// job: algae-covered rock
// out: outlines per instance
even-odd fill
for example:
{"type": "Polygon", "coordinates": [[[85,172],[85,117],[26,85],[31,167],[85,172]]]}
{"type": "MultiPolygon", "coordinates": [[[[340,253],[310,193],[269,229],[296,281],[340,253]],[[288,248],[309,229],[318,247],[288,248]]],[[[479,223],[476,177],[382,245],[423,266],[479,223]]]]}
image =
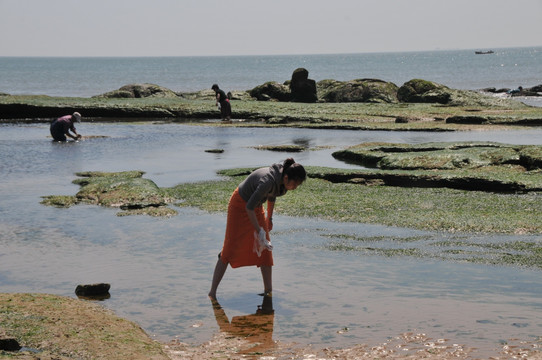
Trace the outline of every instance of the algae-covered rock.
{"type": "Polygon", "coordinates": [[[163,191],[151,180],[142,178],[144,172],[140,171],[127,171],[125,172],[84,172],[76,173],[80,178],[73,181],[73,183],[80,185],[81,189],[75,196],[71,197],[52,196],[44,197],[42,204],[60,207],[67,207],[82,202],[111,207],[117,207],[128,212],[120,215],[135,214],[144,214],[156,216],[169,216],[175,214],[175,211],[166,207],[167,204],[170,200],[163,191]]]}
{"type": "Polygon", "coordinates": [[[93,97],[100,98],[145,98],[150,97],[171,98],[175,98],[179,96],[173,91],[169,89],[153,84],[146,84],[132,84],[126,85],[117,90],[112,91],[93,97]]]}
{"type": "Polygon", "coordinates": [[[366,143],[354,146],[342,151],[333,152],[333,157],[346,159],[366,166],[389,170],[394,169],[411,170],[415,169],[438,170],[444,170],[474,168],[493,165],[514,164],[520,165],[520,157],[519,153],[521,146],[516,146],[491,142],[460,142],[456,143],[434,143],[412,144],[378,143],[366,143]]]}
{"type": "Polygon", "coordinates": [[[301,152],[306,150],[306,147],[298,145],[260,145],[253,148],[260,150],[274,151],[281,152],[301,152]]]}
{"type": "MultiPolygon", "coordinates": [[[[476,91],[452,89],[444,85],[436,83],[431,81],[419,79],[412,79],[406,83],[397,90],[397,97],[400,102],[411,103],[433,103],[454,106],[500,106],[507,105],[513,107],[519,104],[510,100],[489,96],[476,91]]],[[[488,121],[488,118],[476,119],[469,117],[467,123],[483,123],[488,121]]],[[[461,119],[454,119],[449,122],[460,123],[461,119]]]]}
{"type": "Polygon", "coordinates": [[[74,196],[58,195],[51,195],[49,196],[43,196],[43,201],[42,199],[41,204],[45,205],[58,207],[60,208],[65,207],[69,207],[78,203],[78,199],[74,196]]]}
{"type": "Polygon", "coordinates": [[[386,185],[400,186],[447,187],[460,189],[507,192],[541,191],[542,181],[539,174],[542,163],[542,146],[511,145],[492,142],[459,142],[452,143],[399,144],[391,143],[365,143],[332,153],[335,158],[379,170],[328,176],[330,181],[343,182],[351,182],[354,178],[358,182],[377,179],[382,179],[386,185]]]}
{"type": "Polygon", "coordinates": [[[109,309],[93,301],[83,301],[70,297],[46,294],[12,293],[0,293],[0,309],[2,309],[0,337],[3,331],[19,341],[24,348],[19,351],[8,354],[0,350],[0,358],[5,359],[61,360],[76,359],[119,359],[142,360],[171,360],[164,351],[163,345],[150,338],[138,324],[119,317],[109,309]]]}
{"type": "Polygon", "coordinates": [[[249,91],[250,96],[258,100],[263,101],[275,100],[280,101],[289,101],[293,98],[290,90],[288,86],[271,81],[258,86],[249,91]]]}
{"type": "Polygon", "coordinates": [[[397,97],[401,102],[418,103],[436,103],[447,104],[450,100],[451,96],[449,91],[450,89],[446,86],[429,81],[420,79],[414,79],[407,82],[397,90],[397,97]]]}
{"type": "Polygon", "coordinates": [[[519,151],[520,161],[528,170],[542,169],[542,147],[533,145],[531,146],[525,146],[519,151]]]}
{"type": "Polygon", "coordinates": [[[375,79],[359,79],[348,81],[338,81],[329,79],[318,82],[318,91],[321,101],[338,103],[347,102],[387,103],[398,103],[397,95],[398,87],[393,83],[375,79]]]}

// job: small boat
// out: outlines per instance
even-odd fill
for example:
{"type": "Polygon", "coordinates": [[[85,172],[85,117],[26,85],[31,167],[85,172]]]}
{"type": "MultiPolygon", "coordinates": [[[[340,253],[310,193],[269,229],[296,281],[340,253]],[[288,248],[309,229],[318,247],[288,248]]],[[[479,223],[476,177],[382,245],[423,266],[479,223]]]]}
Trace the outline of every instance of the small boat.
{"type": "Polygon", "coordinates": [[[492,54],[495,52],[492,50],[488,50],[490,51],[475,51],[475,54],[492,54]]]}

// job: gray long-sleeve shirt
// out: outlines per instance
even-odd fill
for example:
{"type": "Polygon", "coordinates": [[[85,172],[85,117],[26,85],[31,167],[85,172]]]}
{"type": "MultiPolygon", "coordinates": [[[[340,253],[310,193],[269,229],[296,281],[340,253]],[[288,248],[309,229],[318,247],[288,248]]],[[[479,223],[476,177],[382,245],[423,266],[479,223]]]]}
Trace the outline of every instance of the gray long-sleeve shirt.
{"type": "Polygon", "coordinates": [[[277,196],[283,196],[287,191],[283,184],[281,186],[283,166],[282,164],[274,164],[267,168],[261,168],[254,171],[239,185],[239,194],[247,203],[247,209],[253,210],[257,207],[262,205],[266,201],[274,202],[277,196]]]}

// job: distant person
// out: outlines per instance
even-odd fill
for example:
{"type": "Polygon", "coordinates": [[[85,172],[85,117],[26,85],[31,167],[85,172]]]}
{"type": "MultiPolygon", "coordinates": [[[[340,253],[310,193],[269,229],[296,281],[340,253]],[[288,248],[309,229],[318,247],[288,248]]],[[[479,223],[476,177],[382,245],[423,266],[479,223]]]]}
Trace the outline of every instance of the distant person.
{"type": "Polygon", "coordinates": [[[272,247],[268,233],[273,229],[272,217],[276,197],[285,195],[288,190],[294,190],[306,180],[306,172],[303,166],[295,162],[293,158],[288,158],[283,163],[279,163],[253,171],[237,188],[233,193],[229,201],[225,237],[222,250],[218,257],[213,276],[211,288],[208,296],[216,301],[216,292],[229,264],[233,268],[245,266],[255,266],[260,267],[264,285],[264,296],[271,296],[272,290],[272,268],[273,264],[272,247]],[[263,209],[263,205],[267,200],[267,219],[263,209]]]}
{"type": "Polygon", "coordinates": [[[520,86],[516,89],[510,90],[506,93],[513,95],[513,94],[517,94],[521,92],[523,90],[522,86],[520,86]]]}
{"type": "Polygon", "coordinates": [[[51,123],[50,130],[51,135],[55,141],[67,141],[66,135],[67,136],[75,140],[81,139],[82,135],[78,134],[74,125],[74,122],[81,122],[81,116],[79,112],[75,112],[71,115],[66,115],[56,119],[51,123]],[[72,131],[74,135],[70,134],[70,130],[72,131]]]}
{"type": "Polygon", "coordinates": [[[230,101],[226,94],[223,90],[221,90],[217,84],[213,84],[211,89],[215,91],[216,99],[216,104],[219,109],[220,109],[223,122],[224,121],[230,121],[232,113],[230,101]]]}

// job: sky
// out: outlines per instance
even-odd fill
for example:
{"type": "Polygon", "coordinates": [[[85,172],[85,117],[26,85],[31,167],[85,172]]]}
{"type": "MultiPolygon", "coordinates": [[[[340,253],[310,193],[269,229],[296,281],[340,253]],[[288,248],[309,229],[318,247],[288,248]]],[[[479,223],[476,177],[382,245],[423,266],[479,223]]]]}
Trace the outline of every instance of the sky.
{"type": "Polygon", "coordinates": [[[461,49],[490,49],[494,48],[542,46],[542,0],[249,0],[4,0],[0,0],[0,56],[179,56],[270,55],[391,52],[461,49]]]}

